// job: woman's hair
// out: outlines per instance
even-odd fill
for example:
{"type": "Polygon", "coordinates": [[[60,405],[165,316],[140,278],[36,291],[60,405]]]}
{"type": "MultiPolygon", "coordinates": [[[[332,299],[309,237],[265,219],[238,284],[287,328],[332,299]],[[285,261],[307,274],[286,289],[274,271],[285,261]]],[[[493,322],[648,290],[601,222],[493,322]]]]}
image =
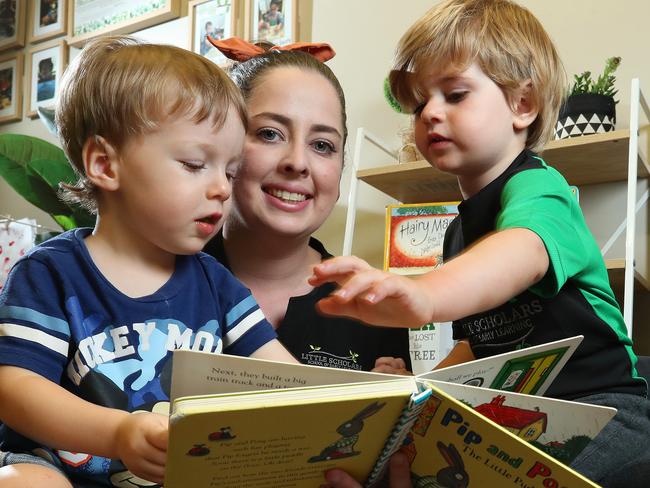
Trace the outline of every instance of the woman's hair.
{"type": "Polygon", "coordinates": [[[534,105],[539,111],[538,116],[528,129],[526,147],[539,151],[552,135],[561,103],[566,91],[566,77],[561,61],[551,40],[539,21],[526,9],[508,0],[447,0],[438,4],[412,25],[400,40],[397,48],[393,70],[389,76],[391,91],[404,109],[413,110],[422,100],[414,81],[418,73],[429,66],[440,67],[441,74],[462,71],[475,62],[490,79],[500,87],[510,104],[514,105],[513,97],[522,82],[528,80],[532,82],[531,94],[534,105]]]}
{"type": "MultiPolygon", "coordinates": [[[[330,68],[309,54],[301,51],[278,51],[270,50],[233,66],[229,72],[231,78],[240,89],[246,101],[248,101],[253,91],[262,81],[265,75],[270,73],[273,69],[283,67],[292,67],[304,70],[308,70],[318,73],[331,83],[337,93],[341,107],[341,112],[343,132],[343,147],[348,136],[345,97],[340,83],[330,68]]],[[[264,43],[258,43],[263,47],[265,47],[264,43]]]]}
{"type": "Polygon", "coordinates": [[[64,186],[63,195],[66,200],[79,203],[91,210],[96,210],[96,189],[85,175],[82,149],[90,137],[101,136],[119,151],[129,139],[155,131],[160,124],[172,117],[187,116],[197,123],[209,119],[218,129],[224,122],[231,107],[247,127],[247,111],[239,89],[217,65],[203,57],[184,49],[168,45],[147,44],[129,36],[109,36],[90,41],[73,61],[63,75],[56,110],[56,122],[64,151],[79,176],[77,184],[64,186]]]}

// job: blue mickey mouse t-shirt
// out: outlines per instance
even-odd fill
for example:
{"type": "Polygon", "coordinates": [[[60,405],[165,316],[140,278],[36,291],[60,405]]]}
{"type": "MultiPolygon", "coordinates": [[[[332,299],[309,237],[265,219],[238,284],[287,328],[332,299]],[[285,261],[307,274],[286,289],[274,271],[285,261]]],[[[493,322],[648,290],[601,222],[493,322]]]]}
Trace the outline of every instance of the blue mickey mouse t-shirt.
{"type": "MultiPolygon", "coordinates": [[[[202,253],[190,256],[178,256],[175,271],[167,283],[152,295],[132,299],[115,288],[95,266],[83,241],[91,229],[76,229],[54,238],[33,249],[15,265],[0,296],[0,363],[28,369],[62,386],[77,396],[98,405],[130,411],[165,411],[169,400],[172,350],[182,349],[247,356],[277,336],[249,291],[212,257],[202,253]]],[[[46,453],[69,474],[76,486],[121,486],[125,478],[137,483],[121,462],[79,453],[48,450],[3,425],[0,431],[0,449],[4,451],[46,453]]]]}

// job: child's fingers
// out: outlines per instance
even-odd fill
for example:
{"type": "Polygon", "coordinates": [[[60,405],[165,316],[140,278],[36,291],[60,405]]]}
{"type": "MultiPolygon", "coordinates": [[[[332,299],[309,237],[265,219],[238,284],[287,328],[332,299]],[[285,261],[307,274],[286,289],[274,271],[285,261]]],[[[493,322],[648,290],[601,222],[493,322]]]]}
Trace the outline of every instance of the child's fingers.
{"type": "Polygon", "coordinates": [[[355,273],[364,270],[372,269],[369,264],[364,261],[354,256],[345,256],[329,259],[313,267],[313,274],[309,281],[311,284],[316,285],[326,282],[330,282],[334,281],[340,283],[343,279],[347,278],[350,273],[355,273]]]}
{"type": "Polygon", "coordinates": [[[168,442],[168,428],[166,424],[164,424],[150,431],[145,434],[147,440],[151,445],[160,450],[164,452],[167,448],[168,442]]]}
{"type": "Polygon", "coordinates": [[[166,463],[166,451],[158,449],[152,446],[150,446],[146,453],[143,453],[143,458],[147,461],[153,465],[158,466],[162,466],[163,470],[166,463]]]}
{"type": "Polygon", "coordinates": [[[360,318],[357,313],[357,308],[356,304],[343,302],[336,297],[329,296],[322,299],[317,302],[316,307],[321,314],[325,315],[350,318],[359,320],[360,318]]]}
{"type": "Polygon", "coordinates": [[[133,474],[138,477],[158,484],[162,484],[164,480],[165,469],[165,465],[157,464],[145,459],[141,459],[137,465],[138,466],[127,466],[131,472],[133,474]]]}
{"type": "Polygon", "coordinates": [[[383,272],[373,269],[357,272],[349,277],[332,295],[336,296],[345,302],[355,299],[365,300],[371,303],[376,303],[376,298],[379,284],[386,279],[387,274],[383,272]]]}

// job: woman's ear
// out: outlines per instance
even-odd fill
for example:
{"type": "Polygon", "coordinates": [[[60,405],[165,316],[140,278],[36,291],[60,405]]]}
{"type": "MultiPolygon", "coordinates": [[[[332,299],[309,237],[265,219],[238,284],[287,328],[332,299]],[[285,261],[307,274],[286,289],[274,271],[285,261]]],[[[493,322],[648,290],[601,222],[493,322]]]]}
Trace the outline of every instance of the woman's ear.
{"type": "Polygon", "coordinates": [[[539,112],[539,108],[533,96],[533,85],[531,80],[528,79],[520,83],[520,85],[515,92],[512,102],[512,110],[514,115],[513,122],[513,126],[515,130],[522,130],[526,129],[534,122],[537,117],[539,112]]]}
{"type": "Polygon", "coordinates": [[[88,138],[83,146],[82,153],[86,177],[98,188],[108,191],[116,191],[119,187],[119,178],[118,165],[119,159],[118,154],[114,147],[101,136],[96,135],[88,138]]]}

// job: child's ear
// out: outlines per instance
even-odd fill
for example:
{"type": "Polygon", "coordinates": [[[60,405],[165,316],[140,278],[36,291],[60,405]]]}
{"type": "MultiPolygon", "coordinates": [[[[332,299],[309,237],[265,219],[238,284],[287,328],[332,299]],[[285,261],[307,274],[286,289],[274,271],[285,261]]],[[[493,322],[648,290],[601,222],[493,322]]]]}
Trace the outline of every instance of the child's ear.
{"type": "Polygon", "coordinates": [[[118,168],[118,154],[114,147],[103,138],[96,135],[88,138],[83,146],[82,153],[86,177],[97,187],[109,191],[113,191],[119,189],[118,168]]]}
{"type": "Polygon", "coordinates": [[[529,79],[520,83],[519,87],[516,91],[512,103],[512,110],[514,115],[513,122],[513,126],[515,130],[522,130],[526,129],[534,122],[538,115],[539,109],[533,97],[533,86],[532,81],[529,79]]]}

